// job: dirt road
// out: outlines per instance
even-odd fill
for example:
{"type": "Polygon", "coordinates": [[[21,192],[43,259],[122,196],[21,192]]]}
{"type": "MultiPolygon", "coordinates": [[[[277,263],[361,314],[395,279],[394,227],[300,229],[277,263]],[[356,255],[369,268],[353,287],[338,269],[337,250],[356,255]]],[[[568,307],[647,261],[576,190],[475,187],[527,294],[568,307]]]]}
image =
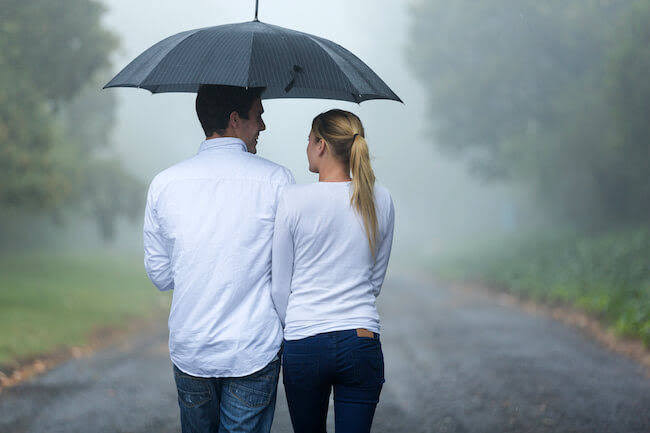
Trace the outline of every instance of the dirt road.
{"type": "MultiPolygon", "coordinates": [[[[513,307],[504,306],[477,292],[452,290],[427,280],[394,275],[385,284],[379,306],[383,321],[382,343],[386,362],[386,382],[373,427],[374,432],[476,432],[480,433],[529,432],[597,432],[650,433],[650,381],[636,363],[606,350],[579,332],[546,318],[526,314],[513,307]]],[[[15,433],[99,432],[162,433],[179,431],[177,401],[166,343],[166,324],[162,321],[159,333],[138,335],[121,344],[88,357],[69,361],[55,369],[0,394],[0,432],[15,433]]],[[[292,432],[281,384],[273,432],[292,432]]]]}

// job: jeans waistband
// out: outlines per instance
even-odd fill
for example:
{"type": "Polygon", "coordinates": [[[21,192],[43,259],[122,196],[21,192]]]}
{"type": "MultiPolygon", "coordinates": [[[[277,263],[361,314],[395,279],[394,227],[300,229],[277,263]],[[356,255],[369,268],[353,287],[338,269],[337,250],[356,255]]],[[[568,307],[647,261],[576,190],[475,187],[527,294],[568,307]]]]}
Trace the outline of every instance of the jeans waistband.
{"type": "Polygon", "coordinates": [[[343,337],[356,336],[362,338],[371,338],[375,340],[379,340],[380,334],[375,332],[369,331],[364,328],[357,328],[355,329],[341,330],[325,332],[323,333],[317,334],[313,337],[319,336],[326,337],[343,337]],[[372,334],[372,337],[369,335],[372,334]]]}

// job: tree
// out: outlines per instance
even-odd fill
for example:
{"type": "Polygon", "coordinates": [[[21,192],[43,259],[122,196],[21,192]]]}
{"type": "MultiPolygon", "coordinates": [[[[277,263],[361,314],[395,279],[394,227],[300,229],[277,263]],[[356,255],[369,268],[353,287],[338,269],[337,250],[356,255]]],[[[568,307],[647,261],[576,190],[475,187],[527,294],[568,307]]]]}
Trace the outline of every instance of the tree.
{"type": "Polygon", "coordinates": [[[0,45],[0,204],[5,208],[23,209],[33,212],[56,212],[64,207],[93,215],[97,219],[101,234],[109,237],[117,216],[132,214],[139,206],[131,200],[118,201],[109,212],[99,212],[108,206],[98,204],[102,181],[108,181],[115,196],[131,196],[139,183],[123,169],[115,157],[99,156],[110,154],[109,138],[114,116],[115,101],[113,95],[99,95],[100,80],[105,79],[109,65],[109,56],[118,45],[116,37],[100,24],[105,7],[95,0],[1,0],[0,45]]]}
{"type": "Polygon", "coordinates": [[[625,197],[620,204],[621,210],[629,220],[638,215],[644,216],[646,220],[650,220],[650,82],[650,25],[650,1],[644,0],[631,3],[624,16],[617,25],[614,35],[617,44],[610,50],[607,65],[605,100],[612,114],[614,132],[611,145],[617,157],[616,162],[621,177],[619,187],[611,194],[625,197]]]}
{"type": "Polygon", "coordinates": [[[620,127],[633,118],[648,120],[647,97],[633,109],[623,101],[619,105],[620,116],[614,116],[612,99],[627,98],[616,86],[624,84],[633,88],[647,86],[648,65],[613,67],[624,58],[635,59],[638,52],[647,52],[648,42],[640,32],[648,27],[647,0],[632,2],[618,0],[570,2],[559,1],[501,0],[490,2],[432,0],[414,5],[409,56],[412,66],[428,91],[429,107],[440,146],[466,158],[478,174],[491,179],[506,179],[526,182],[535,190],[541,202],[558,216],[572,222],[599,225],[615,222],[645,220],[648,216],[648,170],[638,158],[648,151],[647,135],[639,128],[629,134],[625,145],[617,145],[625,134],[620,127]],[[637,26],[627,26],[633,14],[637,26]],[[623,29],[638,36],[623,36],[623,29]]]}

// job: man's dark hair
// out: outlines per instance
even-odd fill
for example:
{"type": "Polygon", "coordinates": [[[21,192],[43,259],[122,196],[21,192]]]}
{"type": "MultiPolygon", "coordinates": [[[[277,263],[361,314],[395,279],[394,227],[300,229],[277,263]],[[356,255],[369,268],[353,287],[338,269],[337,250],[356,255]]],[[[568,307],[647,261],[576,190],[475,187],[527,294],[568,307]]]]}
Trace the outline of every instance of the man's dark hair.
{"type": "Polygon", "coordinates": [[[230,115],[233,112],[237,112],[243,119],[248,119],[248,114],[254,101],[261,96],[264,89],[261,87],[249,88],[221,85],[201,85],[198,91],[196,101],[196,112],[207,138],[215,133],[223,135],[228,126],[230,115]]]}

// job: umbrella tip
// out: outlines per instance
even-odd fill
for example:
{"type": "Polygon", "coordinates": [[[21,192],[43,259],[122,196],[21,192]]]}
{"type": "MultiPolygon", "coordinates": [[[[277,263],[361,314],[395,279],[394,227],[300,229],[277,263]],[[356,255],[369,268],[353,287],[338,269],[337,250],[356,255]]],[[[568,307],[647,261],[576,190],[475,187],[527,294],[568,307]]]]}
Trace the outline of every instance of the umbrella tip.
{"type": "Polygon", "coordinates": [[[256,0],[255,7],[255,14],[254,21],[259,21],[258,18],[258,12],[259,0],[256,0]]]}

